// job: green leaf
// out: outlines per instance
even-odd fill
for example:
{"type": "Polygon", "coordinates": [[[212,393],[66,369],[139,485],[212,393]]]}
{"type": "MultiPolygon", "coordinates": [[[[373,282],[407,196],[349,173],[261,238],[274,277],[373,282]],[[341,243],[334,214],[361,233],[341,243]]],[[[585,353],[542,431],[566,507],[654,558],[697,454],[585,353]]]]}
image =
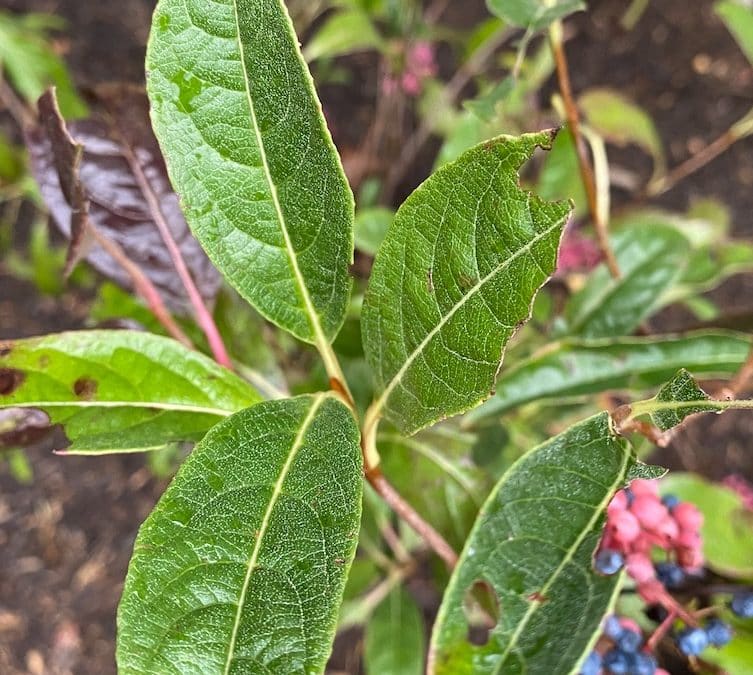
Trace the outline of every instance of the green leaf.
{"type": "Polygon", "coordinates": [[[58,57],[53,49],[47,34],[49,30],[63,28],[60,18],[41,14],[33,14],[18,16],[0,10],[0,66],[5,72],[10,82],[23,98],[30,104],[34,104],[46,89],[53,84],[56,88],[61,112],[67,118],[85,117],[88,109],[76,92],[64,62],[58,57]]]}
{"type": "Polygon", "coordinates": [[[640,107],[619,92],[605,88],[587,90],[579,99],[579,104],[588,119],[589,124],[600,134],[608,140],[622,146],[632,143],[636,144],[653,157],[655,164],[655,172],[663,172],[665,168],[665,159],[661,139],[651,117],[640,107]]]}
{"type": "Polygon", "coordinates": [[[686,404],[681,406],[665,408],[660,407],[650,414],[653,422],[659,429],[665,431],[677,426],[687,417],[693,414],[715,410],[714,406],[710,406],[705,402],[709,400],[709,396],[700,388],[694,378],[685,369],[681,369],[674,378],[660,388],[654,400],[660,404],[667,403],[673,405],[677,403],[686,404]]]}
{"type": "Polygon", "coordinates": [[[599,625],[618,589],[620,576],[602,577],[592,571],[592,557],[601,535],[605,510],[615,491],[624,485],[634,461],[628,442],[613,433],[606,412],[578,424],[526,454],[505,474],[483,507],[445,593],[433,633],[429,656],[436,675],[543,673],[555,675],[572,673],[598,636],[599,625]],[[469,624],[464,612],[465,594],[480,583],[495,592],[500,616],[485,645],[472,644],[467,640],[469,624]]]}
{"type": "Polygon", "coordinates": [[[71,443],[67,453],[93,454],[157,449],[171,442],[199,440],[208,429],[225,417],[260,400],[259,394],[239,378],[203,355],[188,350],[173,340],[137,331],[82,331],[0,343],[0,407],[34,407],[46,411],[53,423],[62,424],[71,443]]]}
{"type": "Polygon", "coordinates": [[[543,29],[553,22],[575,12],[583,10],[587,7],[582,0],[487,0],[487,6],[490,12],[507,22],[519,27],[535,30],[543,29]]]}
{"type": "Polygon", "coordinates": [[[383,472],[401,495],[454,546],[461,547],[465,541],[488,490],[483,474],[470,460],[470,445],[443,449],[438,448],[429,437],[405,438],[395,434],[380,434],[377,439],[383,472]]]}
{"type": "Polygon", "coordinates": [[[701,477],[687,473],[672,473],[661,481],[662,493],[675,495],[683,501],[689,501],[696,505],[704,516],[704,521],[701,532],[703,540],[706,565],[716,572],[725,576],[746,579],[753,579],[753,513],[746,509],[740,496],[728,488],[710,483],[701,477]]]}
{"type": "Polygon", "coordinates": [[[721,668],[722,672],[735,675],[745,673],[750,670],[751,659],[753,658],[753,634],[748,626],[742,625],[736,628],[733,640],[722,649],[707,648],[702,657],[705,662],[715,664],[721,668]]]}
{"type": "Polygon", "coordinates": [[[358,9],[351,9],[337,12],[329,16],[306,46],[303,53],[307,61],[311,62],[323,57],[330,58],[375,49],[380,49],[383,45],[383,40],[365,11],[358,9]]]}
{"type": "Polygon", "coordinates": [[[355,246],[362,252],[371,256],[375,256],[395,215],[392,210],[381,207],[371,207],[359,211],[356,216],[355,223],[355,246]]]}
{"type": "Polygon", "coordinates": [[[734,36],[749,61],[753,64],[753,9],[749,6],[735,0],[725,0],[715,4],[714,8],[716,13],[724,22],[729,30],[734,36]]]}
{"type": "Polygon", "coordinates": [[[470,409],[489,396],[507,342],[517,327],[530,317],[532,299],[554,269],[560,237],[570,209],[567,204],[545,202],[519,188],[517,171],[538,147],[551,147],[550,131],[518,137],[500,137],[477,146],[434,174],[407,199],[400,209],[376,258],[364,304],[362,317],[365,354],[375,374],[380,395],[374,410],[386,410],[387,416],[405,433],[412,433],[442,418],[470,409]]]}
{"type": "Polygon", "coordinates": [[[643,401],[635,402],[624,408],[628,419],[632,419],[645,415],[649,415],[656,426],[664,432],[680,424],[685,418],[696,413],[709,412],[721,413],[727,410],[738,409],[753,409],[753,400],[739,399],[712,399],[700,388],[695,380],[686,370],[681,369],[671,381],[662,387],[654,398],[643,401]]]}
{"type": "Polygon", "coordinates": [[[423,619],[419,609],[410,595],[398,586],[379,605],[367,625],[365,632],[365,643],[364,664],[367,675],[423,675],[424,669],[425,638],[423,619]]]}
{"type": "Polygon", "coordinates": [[[580,174],[579,162],[572,136],[569,130],[563,129],[557,136],[550,151],[544,159],[537,185],[537,193],[543,198],[548,200],[573,199],[575,215],[580,215],[587,213],[588,203],[586,194],[580,174]]]}
{"type": "Polygon", "coordinates": [[[499,415],[523,404],[544,399],[560,402],[563,398],[593,394],[616,389],[642,389],[664,383],[682,367],[710,376],[734,375],[745,361],[751,348],[751,340],[743,334],[719,332],[699,332],[682,336],[673,336],[588,340],[568,339],[550,346],[540,353],[505,370],[497,381],[496,395],[478,409],[468,414],[463,422],[472,423],[490,416],[499,415]]]}
{"type": "Polygon", "coordinates": [[[160,0],[154,17],[147,58],[148,84],[154,127],[164,153],[173,185],[181,196],[187,221],[205,250],[230,283],[269,320],[303,340],[321,345],[331,342],[344,320],[351,284],[347,266],[352,262],[354,203],[289,18],[281,0],[226,0],[188,4],[182,0],[160,0]]]}
{"type": "Polygon", "coordinates": [[[658,222],[639,224],[625,229],[612,236],[612,243],[621,272],[621,279],[613,279],[604,264],[600,265],[586,281],[583,289],[571,297],[565,309],[568,333],[587,338],[617,337],[630,334],[662,304],[662,296],[680,277],[686,264],[689,252],[689,241],[674,228],[658,222]]]}
{"type": "Polygon", "coordinates": [[[118,614],[118,662],[121,675],[153,673],[206,675],[238,673],[322,674],[330,651],[345,579],[356,549],[361,509],[362,467],[358,428],[349,410],[332,396],[322,394],[261,403],[228,418],[212,429],[192,453],[138,534],[118,614]]]}

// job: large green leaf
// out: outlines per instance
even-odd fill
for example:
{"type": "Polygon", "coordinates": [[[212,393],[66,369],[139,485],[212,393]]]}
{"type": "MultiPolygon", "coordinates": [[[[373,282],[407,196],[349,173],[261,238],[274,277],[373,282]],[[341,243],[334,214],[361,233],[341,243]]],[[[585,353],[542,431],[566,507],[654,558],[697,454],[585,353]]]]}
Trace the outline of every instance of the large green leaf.
{"type": "Polygon", "coordinates": [[[620,576],[602,577],[592,571],[592,558],[601,534],[606,507],[613,495],[637,470],[628,442],[612,432],[608,416],[605,412],[580,423],[528,453],[507,472],[484,505],[447,588],[434,629],[430,651],[433,668],[428,671],[439,675],[543,673],[558,675],[572,672],[596,639],[600,623],[617,590],[620,576]],[[463,610],[466,593],[482,583],[495,593],[500,616],[485,645],[471,644],[468,639],[469,623],[463,610]]]}
{"type": "Polygon", "coordinates": [[[353,255],[354,201],[321,112],[321,108],[282,0],[160,0],[154,18],[147,59],[148,87],[155,130],[167,160],[171,180],[181,197],[187,221],[210,257],[232,285],[268,319],[305,341],[321,344],[330,342],[345,317],[351,283],[347,270],[353,255]]]}
{"type": "Polygon", "coordinates": [[[405,432],[411,433],[442,418],[472,408],[490,394],[505,346],[515,329],[529,318],[533,297],[555,268],[558,244],[570,207],[565,203],[547,203],[519,188],[517,171],[538,147],[551,146],[551,132],[513,137],[499,137],[471,149],[454,162],[441,168],[409,197],[398,212],[377,255],[365,300],[362,317],[365,354],[375,374],[379,398],[374,409],[382,411],[405,432]]]}
{"type": "Polygon", "coordinates": [[[549,24],[574,12],[585,9],[585,3],[581,0],[486,0],[489,11],[515,26],[537,30],[544,28],[549,24]]]}
{"type": "Polygon", "coordinates": [[[654,223],[644,222],[616,233],[611,239],[622,277],[614,280],[605,265],[600,265],[589,277],[583,289],[574,295],[569,301],[565,311],[568,334],[589,338],[616,337],[630,334],[662,304],[662,296],[681,276],[688,258],[690,246],[688,240],[674,228],[658,222],[654,223]]]}
{"type": "Polygon", "coordinates": [[[398,586],[379,605],[366,626],[364,662],[367,675],[424,675],[425,638],[423,619],[419,609],[410,595],[398,586]]]}
{"type": "Polygon", "coordinates": [[[682,336],[590,340],[568,339],[551,346],[541,353],[518,363],[502,373],[497,382],[496,395],[482,406],[468,414],[465,420],[469,423],[491,416],[499,415],[523,404],[544,399],[560,401],[564,398],[592,394],[614,389],[645,388],[664,383],[683,367],[707,376],[734,375],[744,362],[751,347],[751,340],[742,334],[701,332],[682,336]]]}
{"type": "Polygon", "coordinates": [[[262,399],[257,392],[235,375],[199,353],[190,351],[171,339],[134,331],[81,331],[0,343],[0,379],[6,384],[0,387],[0,407],[30,407],[44,409],[54,423],[62,424],[71,443],[68,452],[80,454],[150,450],[171,442],[199,440],[208,429],[225,417],[262,399]]]}
{"type": "Polygon", "coordinates": [[[333,396],[322,394],[262,403],[234,415],[213,428],[192,453],[138,534],[118,615],[118,661],[121,675],[153,673],[189,675],[260,673],[310,674],[323,672],[334,635],[338,607],[357,542],[361,509],[362,467],[358,429],[349,410],[333,396]]]}
{"type": "Polygon", "coordinates": [[[694,503],[704,516],[704,521],[701,532],[707,566],[722,575],[746,579],[753,579],[753,514],[746,508],[740,495],[721,485],[716,485],[707,481],[700,476],[687,473],[673,473],[661,481],[662,492],[675,495],[682,500],[694,503]]]}

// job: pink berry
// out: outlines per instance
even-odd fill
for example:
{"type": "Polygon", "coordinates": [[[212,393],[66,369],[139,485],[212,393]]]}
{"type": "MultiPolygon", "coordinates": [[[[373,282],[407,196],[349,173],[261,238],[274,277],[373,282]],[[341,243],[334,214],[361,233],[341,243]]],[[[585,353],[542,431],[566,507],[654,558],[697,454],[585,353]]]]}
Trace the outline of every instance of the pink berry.
{"type": "Polygon", "coordinates": [[[639,553],[628,555],[626,561],[626,569],[628,574],[639,584],[643,584],[655,578],[655,571],[649,556],[639,553]]]}
{"type": "Polygon", "coordinates": [[[679,534],[679,529],[675,520],[671,517],[664,518],[655,529],[655,532],[664,542],[669,543],[675,542],[679,534]]]}
{"type": "Polygon", "coordinates": [[[619,623],[624,629],[629,630],[635,633],[642,634],[642,630],[639,625],[634,620],[624,617],[619,618],[619,623]]]}
{"type": "Polygon", "coordinates": [[[634,515],[628,511],[622,511],[610,515],[608,521],[608,526],[613,537],[616,541],[622,544],[628,544],[638,538],[641,532],[640,524],[634,515]]]}
{"type": "Polygon", "coordinates": [[[701,538],[697,531],[689,530],[681,530],[676,540],[677,547],[692,549],[700,549],[702,544],[701,538]]]}
{"type": "Polygon", "coordinates": [[[671,675],[669,672],[661,668],[659,668],[655,671],[655,675],[671,675]]]}
{"type": "Polygon", "coordinates": [[[667,508],[654,496],[643,494],[636,497],[631,506],[630,510],[637,518],[640,524],[645,528],[651,530],[655,530],[669,515],[667,508]]]}
{"type": "Polygon", "coordinates": [[[677,560],[679,565],[687,571],[691,571],[693,572],[700,571],[704,563],[704,559],[703,552],[698,548],[686,548],[682,547],[677,549],[677,560]]]}
{"type": "Polygon", "coordinates": [[[415,97],[421,93],[422,87],[420,79],[412,72],[406,72],[402,75],[401,84],[403,90],[407,95],[415,97]]]}
{"type": "Polygon", "coordinates": [[[694,504],[683,502],[674,507],[672,514],[681,530],[697,531],[703,523],[703,516],[694,504]]]}
{"type": "Polygon", "coordinates": [[[658,499],[659,495],[658,482],[655,480],[636,479],[630,485],[630,489],[636,497],[641,496],[652,496],[658,499]]]}
{"type": "Polygon", "coordinates": [[[614,496],[608,506],[607,511],[608,515],[627,509],[628,505],[628,501],[627,494],[624,490],[619,490],[614,496]]]}

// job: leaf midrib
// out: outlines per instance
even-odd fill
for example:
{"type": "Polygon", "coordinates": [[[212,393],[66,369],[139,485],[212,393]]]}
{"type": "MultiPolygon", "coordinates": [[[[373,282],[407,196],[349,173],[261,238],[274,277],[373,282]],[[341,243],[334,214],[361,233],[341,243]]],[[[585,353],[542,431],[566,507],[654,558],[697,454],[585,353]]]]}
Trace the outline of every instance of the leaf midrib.
{"type": "Polygon", "coordinates": [[[260,550],[274,510],[282,490],[282,487],[303,443],[306,434],[317,412],[328,395],[319,393],[314,399],[292,444],[287,458],[274,485],[271,497],[259,528],[239,597],[237,610],[232,629],[226,663],[223,671],[224,675],[229,675],[231,665],[233,661],[236,642],[249,585],[256,566],[260,550]]]}
{"type": "Polygon", "coordinates": [[[46,408],[63,407],[96,408],[118,408],[122,407],[131,408],[160,410],[213,415],[221,417],[228,417],[238,410],[228,410],[183,404],[167,403],[148,401],[91,401],[73,400],[71,401],[44,401],[22,402],[12,402],[7,405],[0,405],[0,409],[7,408],[46,408]]]}
{"type": "MultiPolygon", "coordinates": [[[[569,548],[566,555],[544,584],[539,592],[545,598],[549,590],[556,581],[566,565],[571,562],[575,554],[585,539],[591,532],[606,508],[614,493],[624,482],[627,471],[629,456],[629,450],[626,445],[622,446],[623,456],[622,467],[617,479],[613,483],[609,491],[601,502],[595,507],[593,515],[580,534],[569,548]]],[[[532,602],[513,633],[504,652],[495,666],[493,674],[498,675],[502,672],[502,668],[508,656],[517,645],[517,641],[533,616],[543,604],[539,602],[532,602]]]]}
{"type": "Polygon", "coordinates": [[[440,320],[408,357],[403,365],[386,387],[374,407],[377,412],[383,409],[392,392],[399,383],[418,357],[433,339],[459,310],[487,283],[510,266],[514,260],[533,249],[535,245],[555,231],[560,226],[561,218],[551,225],[514,253],[475,284],[440,320]]]}
{"type": "MultiPolygon", "coordinates": [[[[276,186],[272,177],[264,143],[258,123],[255,107],[249,84],[250,80],[246,65],[244,45],[241,36],[240,20],[237,0],[233,0],[233,6],[240,60],[251,121],[259,149],[261,161],[264,173],[270,192],[292,271],[307,313],[310,326],[313,330],[315,343],[322,346],[329,344],[320,323],[319,316],[310,297],[307,285],[298,265],[298,259],[289,234],[276,186]]],[[[282,10],[283,14],[287,11],[283,5],[282,10]]]]}

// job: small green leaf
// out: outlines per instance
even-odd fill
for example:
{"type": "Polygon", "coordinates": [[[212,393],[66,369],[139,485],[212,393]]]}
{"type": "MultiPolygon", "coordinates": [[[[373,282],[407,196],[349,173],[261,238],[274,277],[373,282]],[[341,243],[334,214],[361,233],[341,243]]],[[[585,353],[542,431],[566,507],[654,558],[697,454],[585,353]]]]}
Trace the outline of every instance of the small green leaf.
{"type": "Polygon", "coordinates": [[[596,638],[600,623],[618,589],[619,575],[605,578],[592,571],[592,557],[601,535],[605,510],[615,491],[624,485],[634,460],[628,442],[613,433],[606,412],[580,423],[528,453],[507,472],[484,505],[443,598],[430,646],[431,673],[454,675],[494,673],[538,673],[556,675],[572,673],[596,638]],[[471,644],[468,639],[469,622],[463,610],[466,593],[481,583],[496,594],[499,618],[484,645],[471,644]]]}
{"type": "Polygon", "coordinates": [[[311,62],[323,57],[330,58],[383,47],[383,41],[369,17],[368,13],[357,8],[335,12],[329,16],[306,46],[303,53],[307,61],[311,62]]]}
{"type": "Polygon", "coordinates": [[[623,146],[633,142],[654,158],[656,174],[665,171],[665,159],[661,139],[652,119],[647,112],[619,92],[605,88],[587,90],[580,98],[579,104],[588,119],[589,124],[600,134],[610,141],[623,146]]]}
{"type": "Polygon", "coordinates": [[[365,643],[364,664],[367,675],[422,675],[424,671],[425,638],[423,618],[413,598],[399,586],[389,594],[379,605],[367,625],[365,632],[365,643]]]}
{"type": "Polygon", "coordinates": [[[181,196],[186,219],[209,256],[232,285],[269,320],[303,340],[320,345],[331,342],[344,320],[351,284],[347,266],[352,262],[354,203],[284,4],[279,0],[217,0],[210,3],[160,0],[154,17],[147,58],[148,84],[154,127],[164,153],[173,185],[181,196]]]}
{"type": "Polygon", "coordinates": [[[604,264],[600,265],[588,278],[583,289],[571,297],[565,309],[568,333],[587,338],[617,337],[630,334],[662,304],[662,296],[680,278],[687,262],[690,247],[687,239],[674,228],[658,222],[652,224],[647,222],[623,229],[611,238],[621,273],[621,279],[613,279],[604,264]]]}
{"type": "Polygon", "coordinates": [[[536,190],[543,199],[551,200],[572,199],[576,216],[588,213],[588,203],[579,168],[579,162],[572,136],[569,130],[563,129],[558,135],[553,144],[551,150],[545,157],[539,177],[536,190]]]}
{"type": "Polygon", "coordinates": [[[549,24],[570,14],[579,11],[584,10],[586,6],[583,0],[486,0],[489,11],[507,22],[519,27],[535,30],[546,28],[549,24]]]}
{"type": "Polygon", "coordinates": [[[753,63],[753,9],[748,5],[736,0],[724,0],[721,2],[717,2],[714,7],[715,11],[724,22],[729,30],[734,36],[738,43],[752,65],[753,63]]]}
{"type": "Polygon", "coordinates": [[[374,409],[386,411],[388,418],[405,432],[410,434],[447,416],[471,409],[490,394],[506,343],[517,328],[529,318],[534,295],[554,270],[560,237],[570,209],[567,204],[545,202],[519,188],[517,171],[538,147],[551,147],[551,132],[512,137],[500,137],[477,146],[435,173],[406,200],[397,214],[378,253],[365,298],[362,317],[365,354],[375,374],[379,398],[374,409]]]}
{"type": "Polygon", "coordinates": [[[472,423],[490,416],[500,415],[516,407],[533,401],[546,400],[561,402],[563,398],[593,394],[616,389],[643,389],[664,383],[682,367],[707,376],[734,375],[745,361],[751,348],[751,340],[744,334],[699,332],[682,336],[588,340],[569,339],[552,345],[541,353],[518,363],[503,372],[497,383],[495,396],[479,408],[469,413],[463,422],[472,423]]]}
{"type": "Polygon", "coordinates": [[[0,343],[0,407],[34,407],[46,411],[54,424],[62,424],[71,443],[67,452],[73,454],[94,454],[157,449],[171,442],[199,440],[207,430],[226,416],[261,400],[260,395],[241,379],[203,355],[188,350],[173,340],[137,331],[82,331],[0,343]]]}
{"type": "Polygon", "coordinates": [[[355,223],[355,246],[362,252],[374,257],[385,237],[389,227],[395,215],[392,210],[381,207],[371,207],[359,211],[356,216],[355,223]]]}
{"type": "Polygon", "coordinates": [[[118,615],[118,662],[121,675],[156,673],[163,675],[228,675],[232,673],[278,673],[306,675],[323,672],[334,635],[338,607],[357,542],[361,509],[362,467],[358,428],[346,407],[328,394],[261,403],[230,417],[212,429],[192,453],[138,534],[118,615]]]}
{"type": "Polygon", "coordinates": [[[701,477],[687,473],[672,473],[661,482],[662,493],[675,495],[682,500],[694,503],[705,517],[701,532],[703,540],[706,565],[719,574],[744,579],[753,579],[753,513],[746,509],[740,496],[728,488],[710,483],[701,477]]]}

